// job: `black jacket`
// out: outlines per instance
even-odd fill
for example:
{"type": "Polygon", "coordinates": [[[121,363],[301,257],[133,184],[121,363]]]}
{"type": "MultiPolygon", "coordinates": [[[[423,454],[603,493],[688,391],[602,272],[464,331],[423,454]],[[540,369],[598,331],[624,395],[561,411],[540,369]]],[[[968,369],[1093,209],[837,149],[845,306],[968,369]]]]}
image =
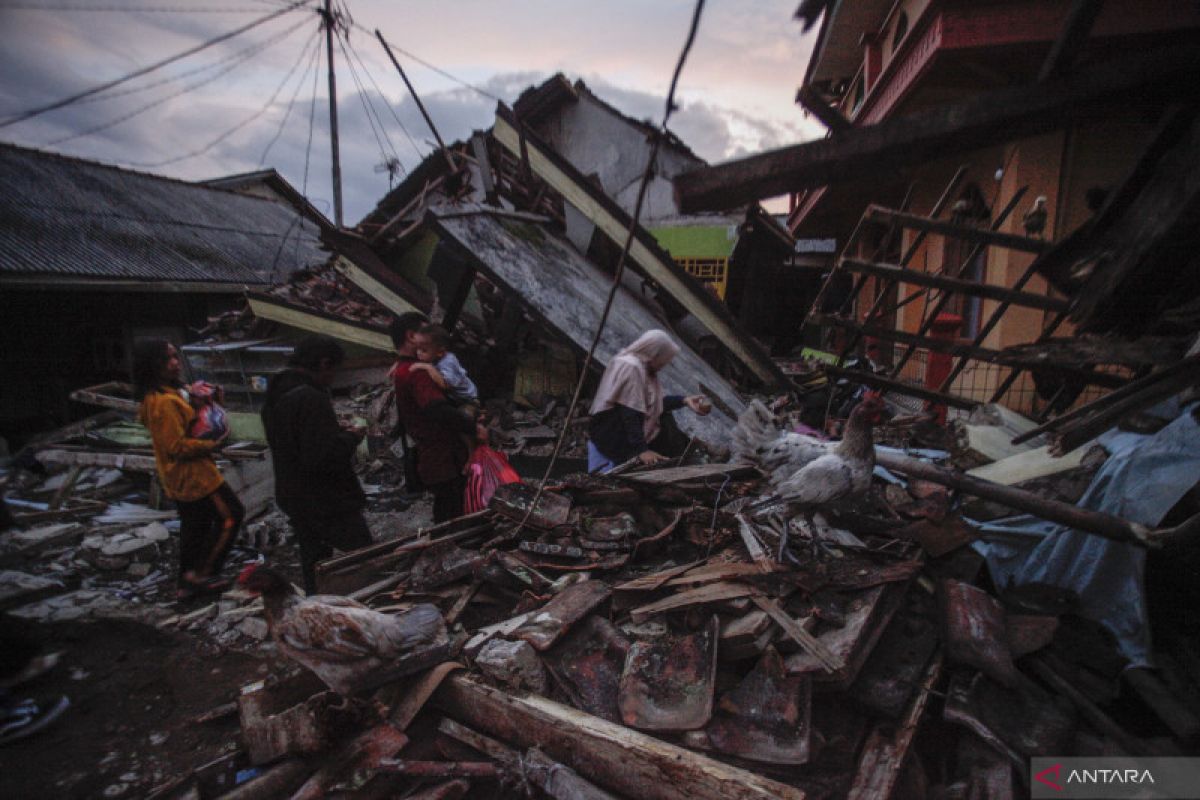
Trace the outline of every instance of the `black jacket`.
{"type": "Polygon", "coordinates": [[[271,377],[261,417],[272,453],[278,506],[289,516],[333,516],[361,510],[365,505],[365,496],[353,468],[353,457],[357,444],[356,436],[340,429],[328,392],[315,384],[307,373],[290,369],[271,377]]]}
{"type": "MultiPolygon", "coordinates": [[[[619,465],[649,449],[653,449],[661,434],[651,443],[644,440],[644,428],[645,414],[617,403],[611,408],[592,416],[589,428],[590,439],[597,449],[615,465],[619,465]]],[[[684,403],[682,394],[664,396],[663,411],[664,416],[682,407],[684,403]]]]}

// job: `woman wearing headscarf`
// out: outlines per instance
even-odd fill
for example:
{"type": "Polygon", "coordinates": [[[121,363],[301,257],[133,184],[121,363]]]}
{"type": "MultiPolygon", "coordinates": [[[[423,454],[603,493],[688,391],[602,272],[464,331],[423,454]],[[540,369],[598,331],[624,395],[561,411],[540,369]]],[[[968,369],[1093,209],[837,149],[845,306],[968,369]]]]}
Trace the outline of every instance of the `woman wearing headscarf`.
{"type": "Polygon", "coordinates": [[[685,405],[702,416],[710,412],[710,407],[702,396],[664,395],[658,375],[680,351],[679,347],[663,330],[650,330],[622,350],[612,359],[603,375],[590,411],[588,454],[589,472],[605,472],[636,457],[644,464],[652,465],[669,457],[663,451],[672,449],[666,429],[673,427],[673,420],[668,415],[685,405]]]}

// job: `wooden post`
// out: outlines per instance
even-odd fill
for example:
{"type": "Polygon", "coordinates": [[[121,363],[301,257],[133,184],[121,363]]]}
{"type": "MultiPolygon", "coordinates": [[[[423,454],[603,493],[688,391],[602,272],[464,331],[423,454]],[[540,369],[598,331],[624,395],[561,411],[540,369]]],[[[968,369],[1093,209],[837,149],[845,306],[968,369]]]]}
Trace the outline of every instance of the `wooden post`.
{"type": "Polygon", "coordinates": [[[457,167],[438,131],[424,105],[392,51],[379,29],[375,29],[376,36],[384,48],[389,58],[398,71],[438,144],[439,148],[443,154],[452,173],[456,171],[457,167]]]}
{"type": "Polygon", "coordinates": [[[338,128],[336,85],[333,48],[334,20],[331,8],[331,0],[324,0],[323,16],[325,21],[326,34],[330,119],[332,172],[333,197],[334,201],[335,223],[339,229],[343,227],[343,212],[341,178],[338,128]]]}

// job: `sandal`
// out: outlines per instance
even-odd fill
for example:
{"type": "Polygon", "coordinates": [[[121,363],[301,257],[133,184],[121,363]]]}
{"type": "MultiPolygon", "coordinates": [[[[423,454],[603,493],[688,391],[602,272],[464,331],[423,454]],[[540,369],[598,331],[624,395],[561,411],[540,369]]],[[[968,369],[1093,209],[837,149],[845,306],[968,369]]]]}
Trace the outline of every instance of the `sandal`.
{"type": "Polygon", "coordinates": [[[205,578],[183,579],[177,592],[177,599],[191,599],[198,596],[218,595],[228,590],[232,585],[230,580],[216,576],[205,578]]]}

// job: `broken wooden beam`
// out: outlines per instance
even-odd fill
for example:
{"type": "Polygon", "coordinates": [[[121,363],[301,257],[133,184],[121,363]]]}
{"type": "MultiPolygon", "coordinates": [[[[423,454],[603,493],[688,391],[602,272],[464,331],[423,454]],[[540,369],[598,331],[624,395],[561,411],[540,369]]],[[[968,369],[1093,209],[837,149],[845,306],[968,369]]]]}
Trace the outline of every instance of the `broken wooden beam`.
{"type": "Polygon", "coordinates": [[[653,800],[802,800],[806,795],[802,790],[715,760],[536,695],[512,696],[464,676],[455,676],[447,680],[434,696],[434,702],[453,719],[521,748],[536,747],[601,786],[619,794],[653,800]]]}
{"type": "Polygon", "coordinates": [[[933,659],[917,694],[900,724],[882,723],[875,728],[864,745],[855,778],[847,796],[848,800],[887,800],[896,788],[905,762],[932,692],[941,675],[942,660],[939,654],[933,659]]]}
{"type": "Polygon", "coordinates": [[[993,230],[962,225],[951,221],[938,219],[874,205],[866,209],[865,218],[871,221],[941,235],[974,243],[1037,254],[1049,249],[1051,245],[1048,241],[993,230]]]}
{"type": "Polygon", "coordinates": [[[375,766],[375,771],[424,778],[495,778],[499,775],[496,765],[491,762],[455,761],[451,762],[435,761],[420,761],[396,759],[383,759],[375,766]]]}
{"type": "Polygon", "coordinates": [[[911,166],[1063,128],[1074,112],[1104,104],[1117,103],[1130,96],[1166,95],[1189,90],[1200,63],[1200,46],[1189,44],[1169,48],[1147,49],[1128,57],[1104,61],[1077,75],[1031,87],[1025,85],[977,95],[963,102],[886,120],[874,125],[853,127],[834,137],[795,145],[679,175],[674,180],[681,213],[729,209],[753,201],[848,180],[874,177],[883,169],[911,166]]]}
{"type": "Polygon", "coordinates": [[[854,383],[859,383],[889,392],[894,392],[935,403],[968,410],[975,408],[979,402],[946,393],[941,393],[895,379],[862,370],[849,369],[823,363],[820,368],[829,375],[838,378],[845,378],[854,383]]]}
{"type": "Polygon", "coordinates": [[[1042,83],[1058,78],[1069,72],[1079,53],[1085,44],[1095,21],[1105,5],[1104,0],[1074,0],[1064,22],[1063,27],[1052,46],[1039,72],[1037,80],[1042,83]]]}
{"type": "Polygon", "coordinates": [[[1101,536],[1115,541],[1128,542],[1150,547],[1161,547],[1191,543],[1200,538],[1200,513],[1174,527],[1154,529],[1107,514],[1044,498],[1013,487],[1003,486],[946,468],[897,454],[877,451],[877,464],[889,470],[936,483],[1037,516],[1048,521],[1055,522],[1076,530],[1101,536]]]}
{"type": "Polygon", "coordinates": [[[908,269],[890,264],[847,259],[841,261],[842,268],[854,273],[866,274],[885,279],[1003,302],[1023,307],[1057,312],[1069,309],[1069,300],[1014,290],[999,286],[980,283],[974,281],[908,269]]]}

